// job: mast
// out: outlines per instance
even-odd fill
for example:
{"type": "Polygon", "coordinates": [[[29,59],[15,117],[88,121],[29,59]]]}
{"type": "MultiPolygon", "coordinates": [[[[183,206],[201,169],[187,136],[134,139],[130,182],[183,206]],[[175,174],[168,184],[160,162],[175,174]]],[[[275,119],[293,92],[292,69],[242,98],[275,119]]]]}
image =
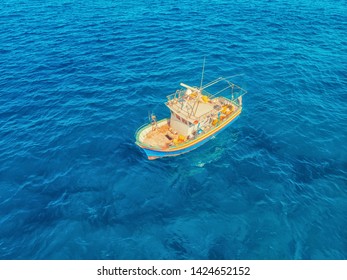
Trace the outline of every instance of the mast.
{"type": "Polygon", "coordinates": [[[200,86],[200,92],[202,89],[203,79],[204,75],[205,61],[206,57],[204,57],[203,65],[202,70],[202,74],[200,86]]]}

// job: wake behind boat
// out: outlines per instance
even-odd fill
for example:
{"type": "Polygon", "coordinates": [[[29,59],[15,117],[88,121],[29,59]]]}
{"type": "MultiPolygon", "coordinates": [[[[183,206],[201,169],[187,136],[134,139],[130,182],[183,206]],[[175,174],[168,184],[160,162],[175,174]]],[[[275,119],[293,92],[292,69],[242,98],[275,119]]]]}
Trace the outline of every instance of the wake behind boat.
{"type": "Polygon", "coordinates": [[[149,160],[170,156],[176,156],[193,150],[205,143],[214,136],[226,128],[234,121],[238,118],[242,110],[242,96],[247,92],[243,89],[225,78],[221,77],[203,86],[197,87],[191,86],[181,83],[182,89],[178,90],[167,97],[166,105],[170,110],[171,114],[170,118],[163,119],[158,121],[153,114],[150,118],[150,123],[142,126],[136,131],[136,144],[143,149],[149,160]],[[210,93],[205,89],[215,87],[221,89],[214,93],[210,93]],[[229,97],[224,96],[228,93],[229,97]]]}

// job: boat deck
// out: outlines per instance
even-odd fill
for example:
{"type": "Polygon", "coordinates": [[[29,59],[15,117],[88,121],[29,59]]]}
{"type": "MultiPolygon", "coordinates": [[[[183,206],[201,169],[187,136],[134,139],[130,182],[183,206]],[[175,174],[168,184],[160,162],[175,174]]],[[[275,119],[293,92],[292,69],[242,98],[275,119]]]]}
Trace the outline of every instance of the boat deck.
{"type": "Polygon", "coordinates": [[[164,124],[156,129],[149,132],[148,132],[143,141],[143,143],[151,146],[164,148],[168,148],[174,137],[170,139],[166,136],[169,135],[171,136],[170,128],[169,124],[164,124]]]}
{"type": "Polygon", "coordinates": [[[212,103],[207,103],[199,102],[197,108],[195,115],[196,118],[198,118],[204,115],[209,112],[212,112],[214,108],[214,104],[212,103]]]}
{"type": "MultiPolygon", "coordinates": [[[[175,131],[173,130],[169,123],[159,125],[157,128],[152,127],[152,129],[147,132],[144,136],[143,141],[142,139],[143,144],[154,147],[162,149],[167,149],[170,147],[178,145],[190,140],[182,135],[180,135],[175,131]]],[[[232,118],[233,113],[239,109],[235,106],[233,106],[231,111],[226,115],[223,114],[221,118],[220,123],[222,123],[227,120],[231,117],[232,118]]],[[[205,132],[207,132],[214,128],[219,122],[217,123],[209,123],[201,128],[205,132]]],[[[206,105],[211,105],[209,104],[203,104],[206,105]]]]}

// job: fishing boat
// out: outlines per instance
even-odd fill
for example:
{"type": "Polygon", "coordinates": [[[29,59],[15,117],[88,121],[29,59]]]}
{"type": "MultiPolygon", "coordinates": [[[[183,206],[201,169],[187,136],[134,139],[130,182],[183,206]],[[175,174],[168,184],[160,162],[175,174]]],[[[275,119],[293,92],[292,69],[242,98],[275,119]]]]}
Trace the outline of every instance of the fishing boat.
{"type": "Polygon", "coordinates": [[[197,148],[225,129],[237,119],[241,113],[242,109],[242,96],[247,93],[243,88],[231,82],[226,78],[220,77],[202,86],[202,81],[199,87],[180,83],[181,88],[174,93],[167,96],[167,100],[165,104],[169,109],[171,113],[170,118],[158,120],[154,114],[150,114],[149,119],[149,123],[143,125],[135,132],[136,144],[146,153],[147,157],[151,160],[164,157],[180,155],[191,151],[197,148]],[[218,89],[216,92],[208,92],[213,88],[218,89]]]}

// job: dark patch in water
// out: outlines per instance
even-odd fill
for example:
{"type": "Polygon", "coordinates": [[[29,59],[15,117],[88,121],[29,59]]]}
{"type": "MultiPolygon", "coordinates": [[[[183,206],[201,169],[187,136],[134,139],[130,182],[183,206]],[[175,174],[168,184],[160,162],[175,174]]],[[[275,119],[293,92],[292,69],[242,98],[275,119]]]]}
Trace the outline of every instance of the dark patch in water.
{"type": "Polygon", "coordinates": [[[185,259],[188,252],[186,248],[185,247],[185,243],[181,238],[176,235],[174,235],[172,239],[166,240],[166,246],[172,250],[173,250],[178,259],[185,259]]]}
{"type": "Polygon", "coordinates": [[[208,251],[208,259],[211,260],[222,260],[226,259],[225,255],[226,245],[227,242],[226,242],[225,238],[218,238],[211,246],[208,251]]]}

